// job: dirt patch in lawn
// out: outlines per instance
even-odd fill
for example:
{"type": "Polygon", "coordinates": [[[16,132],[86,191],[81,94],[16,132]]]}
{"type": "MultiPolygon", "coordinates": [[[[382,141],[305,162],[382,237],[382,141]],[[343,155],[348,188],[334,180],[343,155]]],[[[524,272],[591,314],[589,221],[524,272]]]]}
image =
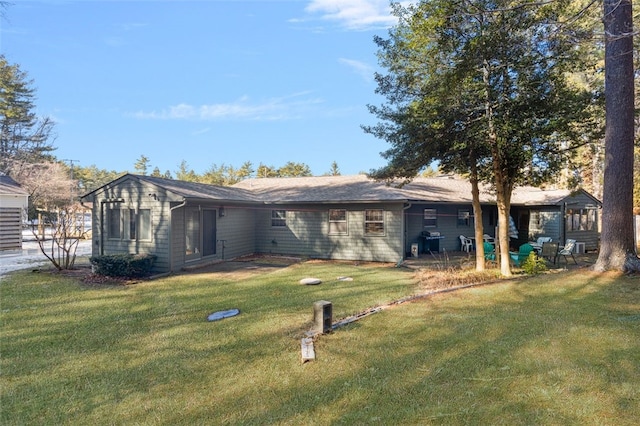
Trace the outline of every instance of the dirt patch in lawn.
{"type": "Polygon", "coordinates": [[[262,255],[251,255],[228,261],[221,261],[198,267],[190,268],[182,272],[182,274],[214,274],[220,278],[229,279],[236,279],[238,280],[247,279],[253,276],[268,273],[301,262],[302,258],[284,256],[262,255]]]}
{"type": "Polygon", "coordinates": [[[75,269],[63,270],[59,270],[52,268],[45,270],[39,270],[36,272],[45,273],[72,278],[88,286],[116,285],[127,285],[136,284],[150,279],[148,278],[138,278],[116,277],[112,277],[100,275],[93,273],[90,265],[78,265],[73,268],[75,269]]]}

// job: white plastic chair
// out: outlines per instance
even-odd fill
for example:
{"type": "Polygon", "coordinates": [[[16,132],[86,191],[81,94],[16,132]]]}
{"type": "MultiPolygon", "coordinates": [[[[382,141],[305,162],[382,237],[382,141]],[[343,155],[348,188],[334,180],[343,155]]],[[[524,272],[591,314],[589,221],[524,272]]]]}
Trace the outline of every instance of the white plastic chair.
{"type": "Polygon", "coordinates": [[[472,240],[460,234],[459,238],[461,242],[461,247],[462,251],[469,252],[473,251],[472,250],[473,244],[472,240]]]}
{"type": "Polygon", "coordinates": [[[550,237],[538,237],[536,243],[541,246],[546,242],[552,242],[552,238],[550,237]]]}

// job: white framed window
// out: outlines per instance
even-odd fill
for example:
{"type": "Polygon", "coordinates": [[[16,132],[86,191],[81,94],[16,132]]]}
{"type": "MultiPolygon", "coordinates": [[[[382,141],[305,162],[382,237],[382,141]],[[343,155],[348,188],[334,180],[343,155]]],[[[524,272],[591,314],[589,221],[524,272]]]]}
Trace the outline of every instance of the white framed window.
{"type": "Polygon", "coordinates": [[[135,241],[148,241],[152,240],[151,209],[110,209],[108,213],[108,238],[113,239],[125,239],[135,241]]]}
{"type": "Polygon", "coordinates": [[[139,209],[138,212],[138,230],[137,228],[138,239],[142,241],[148,241],[152,240],[151,209],[139,209]]]}
{"type": "Polygon", "coordinates": [[[365,211],[365,235],[384,235],[384,211],[381,209],[369,209],[365,211]]]}
{"type": "Polygon", "coordinates": [[[587,208],[585,209],[568,209],[566,212],[566,227],[567,231],[593,231],[597,230],[596,210],[591,208],[587,208]]]}
{"type": "Polygon", "coordinates": [[[423,218],[423,226],[426,228],[433,228],[437,227],[437,210],[435,209],[424,209],[423,218]]]}
{"type": "Polygon", "coordinates": [[[347,209],[329,209],[329,235],[348,235],[347,209]]]}
{"type": "Polygon", "coordinates": [[[471,214],[469,209],[458,209],[457,222],[458,227],[470,227],[471,222],[470,221],[471,214]]]}
{"type": "Polygon", "coordinates": [[[271,213],[271,226],[274,227],[286,227],[286,210],[272,210],[271,213]]]}

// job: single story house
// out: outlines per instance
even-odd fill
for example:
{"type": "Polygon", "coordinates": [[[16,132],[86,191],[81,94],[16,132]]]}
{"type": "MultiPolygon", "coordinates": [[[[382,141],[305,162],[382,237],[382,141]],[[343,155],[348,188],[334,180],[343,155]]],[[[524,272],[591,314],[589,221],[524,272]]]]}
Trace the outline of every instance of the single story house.
{"type": "Polygon", "coordinates": [[[17,182],[7,175],[0,173],[0,251],[7,250],[18,250],[22,249],[22,229],[23,217],[26,217],[26,211],[28,207],[28,192],[21,187],[17,182]]]}
{"type": "MultiPolygon", "coordinates": [[[[395,262],[411,255],[412,245],[420,244],[420,251],[460,251],[459,235],[474,235],[470,184],[464,180],[446,177],[417,179],[400,188],[372,180],[363,175],[290,178],[265,178],[247,179],[229,188],[139,175],[127,174],[82,197],[83,203],[92,203],[93,255],[121,253],[151,253],[157,256],[156,272],[178,271],[184,267],[257,253],[302,256],[311,258],[395,262]]],[[[584,191],[548,190],[529,187],[517,189],[513,194],[511,212],[519,231],[518,243],[544,235],[560,242],[572,237],[584,243],[587,250],[598,248],[598,200],[584,191]]],[[[482,191],[483,220],[486,234],[495,235],[497,212],[494,196],[488,191],[482,191]]]]}

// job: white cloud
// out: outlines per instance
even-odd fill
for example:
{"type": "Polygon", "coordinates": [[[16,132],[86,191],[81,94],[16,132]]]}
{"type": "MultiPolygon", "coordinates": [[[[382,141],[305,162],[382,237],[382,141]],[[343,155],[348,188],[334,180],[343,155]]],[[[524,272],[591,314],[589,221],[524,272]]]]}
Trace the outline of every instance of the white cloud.
{"type": "Polygon", "coordinates": [[[192,135],[196,136],[208,133],[211,131],[211,128],[209,127],[205,128],[204,128],[196,130],[192,132],[192,135]]]}
{"type": "Polygon", "coordinates": [[[361,30],[375,28],[383,28],[391,26],[396,23],[396,18],[391,15],[390,0],[311,0],[305,10],[310,13],[318,13],[322,15],[322,19],[338,22],[346,28],[354,30],[361,30]]]}
{"type": "Polygon", "coordinates": [[[138,111],[132,115],[137,118],[144,119],[175,120],[197,120],[201,121],[228,120],[269,121],[297,119],[302,111],[322,102],[318,99],[305,97],[306,93],[299,93],[286,97],[269,99],[261,103],[252,103],[249,98],[245,96],[231,103],[207,104],[197,106],[183,103],[167,107],[159,111],[138,111]]]}
{"type": "Polygon", "coordinates": [[[123,23],[117,24],[113,26],[116,35],[108,35],[102,38],[104,42],[107,46],[114,47],[119,47],[127,45],[128,41],[125,35],[129,35],[132,31],[142,28],[149,26],[147,25],[149,24],[134,22],[132,23],[123,23]]]}
{"type": "Polygon", "coordinates": [[[361,76],[365,81],[369,82],[373,80],[374,71],[373,67],[363,62],[344,58],[340,58],[338,61],[344,64],[351,68],[354,72],[361,76]]]}

